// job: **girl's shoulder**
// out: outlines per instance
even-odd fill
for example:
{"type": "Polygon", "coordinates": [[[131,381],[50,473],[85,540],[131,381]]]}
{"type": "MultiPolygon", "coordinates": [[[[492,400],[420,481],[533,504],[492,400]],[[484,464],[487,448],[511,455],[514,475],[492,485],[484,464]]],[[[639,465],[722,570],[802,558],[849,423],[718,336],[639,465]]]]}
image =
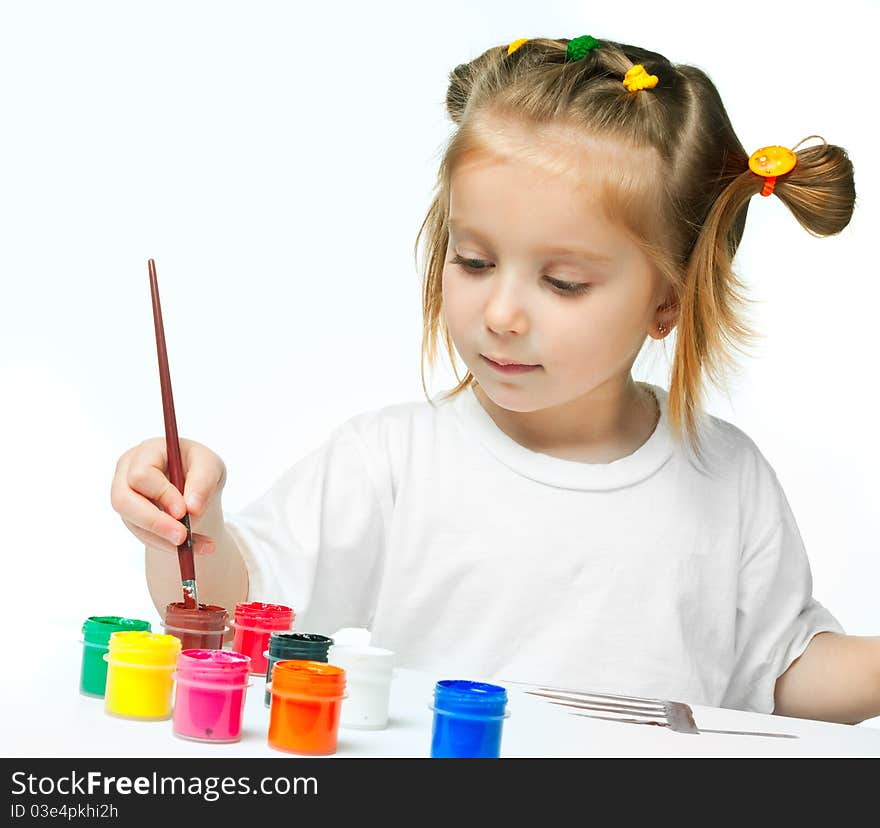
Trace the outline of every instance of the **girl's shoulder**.
{"type": "Polygon", "coordinates": [[[352,429],[366,436],[369,432],[399,433],[417,428],[434,427],[438,414],[443,406],[424,400],[410,400],[362,410],[353,415],[339,427],[343,429],[352,429]]]}
{"type": "Polygon", "coordinates": [[[365,409],[353,415],[336,427],[331,436],[331,441],[342,439],[355,442],[375,457],[381,456],[393,458],[403,456],[418,445],[430,445],[436,442],[436,433],[449,425],[451,410],[448,406],[425,400],[411,400],[365,409]]]}
{"type": "Polygon", "coordinates": [[[777,479],[775,470],[755,439],[739,426],[721,417],[706,413],[703,419],[701,435],[703,441],[705,464],[711,465],[717,473],[724,473],[738,477],[744,486],[757,486],[776,483],[777,479]]]}

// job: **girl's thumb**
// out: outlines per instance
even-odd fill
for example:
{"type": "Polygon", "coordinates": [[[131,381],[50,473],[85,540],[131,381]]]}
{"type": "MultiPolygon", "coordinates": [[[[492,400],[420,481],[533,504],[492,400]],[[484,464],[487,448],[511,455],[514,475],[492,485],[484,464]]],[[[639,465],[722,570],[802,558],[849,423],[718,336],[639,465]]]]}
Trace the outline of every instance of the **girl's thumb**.
{"type": "Polygon", "coordinates": [[[190,485],[188,481],[185,486],[185,491],[184,498],[188,514],[198,515],[203,508],[206,500],[206,495],[202,489],[196,485],[190,485]]]}

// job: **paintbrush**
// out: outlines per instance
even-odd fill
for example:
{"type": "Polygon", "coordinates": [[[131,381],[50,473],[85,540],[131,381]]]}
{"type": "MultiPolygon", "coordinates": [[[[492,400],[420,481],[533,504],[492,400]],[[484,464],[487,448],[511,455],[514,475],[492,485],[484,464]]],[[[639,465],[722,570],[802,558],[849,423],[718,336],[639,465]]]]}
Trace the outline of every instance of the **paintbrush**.
{"type": "MultiPolygon", "coordinates": [[[[170,482],[183,494],[184,490],[184,478],[172,392],[155,264],[154,259],[149,259],[148,264],[159,369],[170,482]]],[[[188,608],[198,608],[199,604],[196,587],[192,535],[188,511],[181,520],[186,528],[186,537],[184,542],[178,546],[178,555],[184,599],[184,606],[188,608]]]]}

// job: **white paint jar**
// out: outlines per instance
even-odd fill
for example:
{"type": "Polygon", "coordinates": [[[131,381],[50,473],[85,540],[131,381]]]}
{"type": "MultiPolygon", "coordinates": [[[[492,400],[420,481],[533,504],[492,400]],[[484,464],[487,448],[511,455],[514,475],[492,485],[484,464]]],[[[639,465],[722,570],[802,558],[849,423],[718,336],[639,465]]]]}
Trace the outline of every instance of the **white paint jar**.
{"type": "Polygon", "coordinates": [[[328,651],[328,662],[345,670],[348,694],[341,708],[340,727],[359,729],[384,729],[388,722],[390,687],[393,671],[394,653],[387,649],[366,645],[333,644],[328,651]]]}

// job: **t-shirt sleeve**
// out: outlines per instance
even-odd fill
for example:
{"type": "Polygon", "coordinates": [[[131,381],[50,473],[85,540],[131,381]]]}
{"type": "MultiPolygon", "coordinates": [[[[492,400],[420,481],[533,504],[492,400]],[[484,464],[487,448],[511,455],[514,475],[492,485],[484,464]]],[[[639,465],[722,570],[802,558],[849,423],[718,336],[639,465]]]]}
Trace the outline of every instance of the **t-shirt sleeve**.
{"type": "Polygon", "coordinates": [[[775,706],[774,695],[776,681],[804,651],[814,635],[824,631],[844,633],[843,628],[831,612],[812,596],[812,575],[806,551],[792,510],[775,472],[753,443],[752,456],[742,482],[744,506],[743,545],[739,576],[736,621],[735,665],[721,706],[772,714],[775,706]]]}
{"type": "Polygon", "coordinates": [[[324,444],[286,470],[263,495],[239,512],[225,515],[226,526],[243,555],[249,578],[248,600],[284,604],[294,608],[296,630],[328,635],[343,627],[370,627],[382,574],[389,505],[381,493],[373,456],[350,421],[337,428],[324,444]]]}

